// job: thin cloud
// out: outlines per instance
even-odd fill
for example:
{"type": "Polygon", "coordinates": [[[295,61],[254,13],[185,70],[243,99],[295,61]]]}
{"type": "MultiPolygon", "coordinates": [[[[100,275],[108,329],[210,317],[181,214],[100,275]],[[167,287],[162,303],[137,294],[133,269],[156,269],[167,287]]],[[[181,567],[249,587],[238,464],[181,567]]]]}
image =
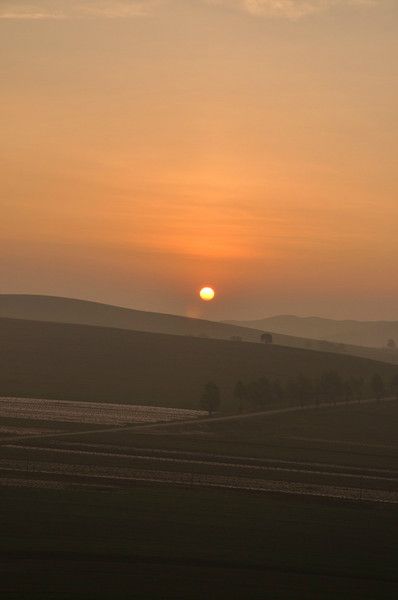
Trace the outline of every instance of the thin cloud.
{"type": "Polygon", "coordinates": [[[220,5],[235,9],[242,10],[254,15],[268,17],[279,17],[291,19],[298,19],[312,14],[326,11],[336,7],[374,6],[381,3],[383,0],[207,0],[208,3],[215,5],[220,5]]]}
{"type": "Polygon", "coordinates": [[[7,19],[56,19],[79,18],[128,18],[140,16],[144,16],[150,13],[154,6],[159,3],[157,0],[38,0],[34,1],[22,0],[0,0],[0,18],[7,19]]]}
{"type": "MultiPolygon", "coordinates": [[[[78,18],[128,18],[149,15],[159,5],[170,5],[171,10],[175,0],[0,0],[0,19],[55,19],[78,18]]],[[[323,12],[338,7],[358,7],[375,6],[383,4],[387,0],[201,0],[211,6],[223,6],[227,8],[244,11],[256,16],[298,19],[316,13],[323,12]]],[[[179,6],[175,4],[176,11],[179,6]]]]}

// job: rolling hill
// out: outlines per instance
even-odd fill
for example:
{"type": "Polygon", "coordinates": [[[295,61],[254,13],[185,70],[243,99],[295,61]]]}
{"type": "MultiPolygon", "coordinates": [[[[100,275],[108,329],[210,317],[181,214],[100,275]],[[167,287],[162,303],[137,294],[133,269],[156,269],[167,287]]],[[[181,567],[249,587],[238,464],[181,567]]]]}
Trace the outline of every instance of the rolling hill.
{"type": "Polygon", "coordinates": [[[344,376],[370,376],[377,371],[389,381],[397,368],[385,363],[379,363],[356,357],[279,346],[227,341],[72,324],[56,323],[0,318],[0,395],[87,401],[102,401],[190,408],[197,407],[204,384],[212,379],[219,384],[223,398],[223,410],[231,406],[233,388],[239,379],[249,382],[265,376],[283,379],[301,373],[314,377],[332,368],[344,376]]]}
{"type": "Polygon", "coordinates": [[[38,321],[78,324],[160,333],[229,339],[235,335],[249,341],[259,341],[262,332],[254,330],[250,327],[244,328],[233,325],[181,316],[136,310],[83,300],[48,296],[32,295],[0,295],[0,318],[22,319],[38,321]]]}
{"type": "Polygon", "coordinates": [[[7,318],[97,326],[148,332],[229,340],[233,339],[261,343],[261,335],[265,330],[272,331],[274,344],[291,347],[346,354],[398,364],[398,350],[389,352],[385,349],[360,346],[344,345],[332,342],[288,335],[277,331],[279,322],[275,322],[275,329],[272,328],[273,323],[264,322],[262,327],[256,328],[252,325],[244,327],[238,324],[223,323],[191,318],[182,316],[149,312],[114,306],[89,301],[57,297],[34,295],[0,295],[0,317],[7,318]]]}
{"type": "Polygon", "coordinates": [[[256,329],[268,330],[285,335],[320,340],[325,340],[338,343],[377,348],[385,347],[389,339],[395,340],[398,346],[398,321],[365,321],[345,320],[341,321],[316,317],[301,317],[290,315],[281,315],[252,321],[228,321],[228,323],[245,327],[252,327],[256,329]]]}

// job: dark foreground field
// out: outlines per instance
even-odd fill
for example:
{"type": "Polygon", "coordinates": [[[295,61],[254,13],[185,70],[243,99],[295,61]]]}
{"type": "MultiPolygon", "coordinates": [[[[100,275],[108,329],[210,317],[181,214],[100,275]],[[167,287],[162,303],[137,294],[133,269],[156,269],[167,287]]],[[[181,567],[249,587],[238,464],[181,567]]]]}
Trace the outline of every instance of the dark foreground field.
{"type": "Polygon", "coordinates": [[[357,599],[396,598],[398,593],[395,556],[398,531],[395,508],[387,505],[362,505],[291,496],[249,495],[231,491],[197,489],[146,487],[138,485],[128,490],[3,488],[0,517],[2,535],[0,540],[1,566],[0,588],[4,598],[57,599],[147,598],[168,599],[237,598],[302,599],[357,599]]]}
{"type": "Polygon", "coordinates": [[[398,595],[398,446],[397,442],[398,402],[393,400],[364,404],[326,407],[234,418],[195,419],[182,423],[134,424],[129,427],[57,422],[20,418],[0,417],[0,425],[9,428],[0,439],[0,554],[1,558],[0,593],[7,599],[180,599],[327,599],[360,600],[395,599],[398,595]]]}

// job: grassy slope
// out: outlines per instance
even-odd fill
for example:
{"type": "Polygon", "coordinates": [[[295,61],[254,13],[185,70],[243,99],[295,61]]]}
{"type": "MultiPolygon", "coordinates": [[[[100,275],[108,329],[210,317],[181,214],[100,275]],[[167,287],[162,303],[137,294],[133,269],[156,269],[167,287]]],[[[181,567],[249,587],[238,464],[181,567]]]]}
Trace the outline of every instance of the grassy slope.
{"type": "Polygon", "coordinates": [[[231,408],[233,388],[237,380],[252,381],[264,375],[282,378],[301,373],[316,376],[327,369],[335,369],[345,376],[352,375],[370,376],[376,371],[389,380],[396,368],[384,363],[378,363],[355,357],[306,350],[246,343],[233,343],[221,340],[212,340],[87,326],[4,319],[0,319],[1,342],[0,349],[0,395],[121,402],[187,407],[196,407],[204,384],[213,379],[220,385],[223,397],[223,409],[231,408]]]}
{"type": "Polygon", "coordinates": [[[260,339],[261,332],[253,330],[253,328],[243,328],[227,324],[188,317],[136,310],[93,302],[59,297],[20,295],[0,295],[0,317],[62,323],[82,324],[156,333],[165,333],[175,335],[190,335],[226,339],[235,335],[247,340],[256,341],[260,339]]]}
{"type": "Polygon", "coordinates": [[[2,567],[0,590],[6,598],[82,598],[86,599],[114,598],[251,598],[305,598],[309,600],[339,598],[361,599],[394,598],[398,589],[395,569],[397,524],[393,507],[362,506],[303,498],[247,495],[219,490],[197,490],[138,486],[132,491],[68,491],[3,489],[0,514],[2,567]]]}
{"type": "MultiPolygon", "coordinates": [[[[235,325],[185,317],[130,309],[93,302],[66,298],[34,295],[0,295],[0,318],[10,318],[65,323],[82,324],[156,333],[165,333],[175,335],[186,335],[230,340],[232,336],[239,337],[243,340],[261,343],[261,335],[264,330],[274,330],[267,322],[257,328],[251,323],[243,327],[235,325]]],[[[305,335],[300,337],[281,334],[276,323],[275,330],[273,334],[275,343],[280,345],[341,353],[398,364],[398,351],[394,352],[388,351],[378,348],[368,348],[361,346],[349,346],[341,347],[336,343],[332,349],[322,342],[306,339],[305,335]]]]}

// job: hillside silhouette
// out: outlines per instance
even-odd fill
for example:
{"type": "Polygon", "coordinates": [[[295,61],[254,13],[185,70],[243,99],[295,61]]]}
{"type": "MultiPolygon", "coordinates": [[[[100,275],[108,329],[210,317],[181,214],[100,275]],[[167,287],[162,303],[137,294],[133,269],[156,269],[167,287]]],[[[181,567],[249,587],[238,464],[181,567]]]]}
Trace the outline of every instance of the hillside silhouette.
{"type": "Polygon", "coordinates": [[[261,337],[265,330],[272,332],[274,344],[291,347],[346,354],[398,364],[398,351],[344,344],[344,348],[340,343],[311,339],[311,336],[301,337],[277,332],[278,324],[277,320],[273,329],[273,323],[259,322],[259,328],[251,325],[245,327],[237,323],[217,322],[175,315],[136,310],[84,300],[40,295],[0,295],[0,317],[16,319],[87,325],[176,335],[189,336],[261,343],[261,337]]]}
{"type": "Polygon", "coordinates": [[[333,342],[361,346],[366,346],[375,348],[386,347],[388,341],[393,339],[398,347],[398,321],[367,321],[345,320],[336,320],[317,317],[300,317],[292,315],[280,315],[262,319],[246,321],[228,321],[228,323],[246,327],[252,327],[256,329],[268,329],[274,332],[290,336],[301,337],[317,340],[325,340],[333,342]]]}
{"type": "Polygon", "coordinates": [[[17,319],[89,325],[177,335],[185,335],[206,336],[221,339],[228,339],[234,336],[238,336],[245,340],[259,341],[261,332],[248,327],[244,328],[233,325],[176,315],[137,310],[78,299],[36,295],[0,295],[0,317],[17,319]]]}
{"type": "Polygon", "coordinates": [[[176,407],[197,408],[203,385],[208,381],[215,381],[221,389],[223,411],[231,407],[234,386],[238,380],[249,382],[267,376],[285,381],[290,377],[301,374],[316,378],[325,371],[335,370],[344,377],[367,377],[376,372],[389,381],[396,370],[394,366],[356,357],[271,345],[265,345],[242,342],[235,345],[229,341],[124,330],[83,325],[54,323],[0,318],[1,339],[0,354],[0,395],[71,400],[115,402],[176,407]]]}

